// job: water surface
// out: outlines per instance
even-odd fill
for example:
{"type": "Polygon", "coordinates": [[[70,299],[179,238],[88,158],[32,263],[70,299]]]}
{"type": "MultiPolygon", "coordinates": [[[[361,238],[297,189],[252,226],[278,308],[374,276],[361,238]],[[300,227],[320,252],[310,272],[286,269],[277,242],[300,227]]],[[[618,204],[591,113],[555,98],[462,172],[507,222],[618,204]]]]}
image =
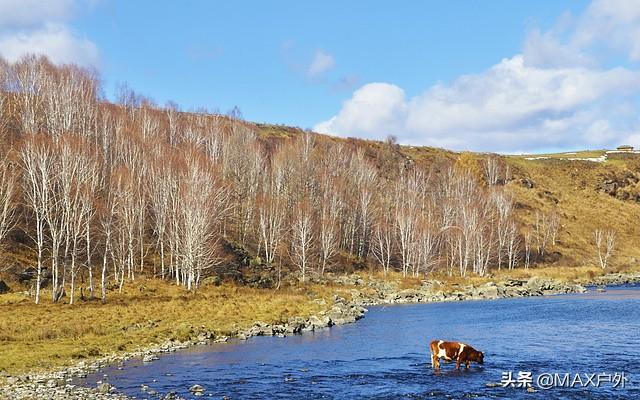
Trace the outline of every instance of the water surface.
{"type": "Polygon", "coordinates": [[[124,393],[141,398],[154,398],[173,391],[189,399],[188,388],[195,383],[206,387],[205,398],[329,399],[362,398],[385,399],[408,398],[414,399],[433,398],[562,398],[575,399],[608,398],[640,398],[638,359],[640,355],[640,286],[627,286],[600,293],[593,290],[582,294],[530,298],[371,307],[365,318],[357,323],[285,338],[269,337],[252,338],[247,341],[201,346],[162,356],[150,365],[130,360],[122,370],[110,368],[87,378],[82,384],[92,386],[106,374],[108,381],[124,393]],[[606,382],[599,387],[564,387],[528,393],[523,388],[486,387],[487,382],[501,383],[503,373],[509,371],[515,380],[519,371],[531,372],[534,380],[542,373],[580,373],[585,382],[584,374],[624,374],[629,379],[624,388],[614,388],[606,382]],[[485,352],[485,364],[456,372],[454,364],[444,364],[441,374],[431,370],[427,342],[434,338],[464,341],[485,352]],[[157,395],[141,392],[140,384],[148,385],[157,395]]]}

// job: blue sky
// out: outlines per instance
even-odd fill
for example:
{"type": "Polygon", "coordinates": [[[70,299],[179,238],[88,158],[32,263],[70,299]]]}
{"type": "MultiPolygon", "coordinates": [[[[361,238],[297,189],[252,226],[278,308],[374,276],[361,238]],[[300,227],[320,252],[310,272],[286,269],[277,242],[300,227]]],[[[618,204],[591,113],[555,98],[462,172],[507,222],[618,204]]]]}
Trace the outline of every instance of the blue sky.
{"type": "Polygon", "coordinates": [[[224,111],[238,105],[247,120],[293,125],[343,136],[357,136],[378,139],[394,133],[403,143],[433,145],[453,148],[513,152],[607,147],[622,141],[640,143],[637,120],[637,89],[635,39],[640,39],[640,4],[632,0],[592,1],[378,1],[329,1],[317,2],[283,1],[196,1],[174,2],[97,0],[87,1],[67,0],[0,0],[0,54],[12,61],[25,52],[43,52],[57,62],[75,62],[96,67],[101,74],[107,95],[112,95],[115,85],[122,82],[162,104],[171,99],[187,110],[202,107],[224,111]],[[612,27],[622,18],[625,31],[612,27]]]}

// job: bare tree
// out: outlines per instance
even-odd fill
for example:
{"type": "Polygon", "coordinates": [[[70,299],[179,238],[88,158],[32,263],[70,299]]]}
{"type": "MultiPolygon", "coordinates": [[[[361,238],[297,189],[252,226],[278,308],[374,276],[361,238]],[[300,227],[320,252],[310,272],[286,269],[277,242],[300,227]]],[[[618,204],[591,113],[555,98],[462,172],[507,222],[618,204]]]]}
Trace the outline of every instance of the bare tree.
{"type": "Polygon", "coordinates": [[[497,217],[495,227],[497,231],[497,265],[499,270],[502,265],[505,252],[512,253],[508,251],[509,245],[515,244],[510,241],[512,232],[511,231],[512,222],[513,200],[511,196],[501,191],[492,191],[491,197],[497,212],[497,217]]]}
{"type": "Polygon", "coordinates": [[[51,69],[50,63],[43,58],[30,55],[23,58],[13,66],[13,84],[11,89],[16,95],[16,101],[18,105],[20,126],[23,133],[39,133],[43,122],[42,119],[43,115],[42,111],[45,99],[44,92],[49,77],[46,71],[51,69]]]}
{"type": "Polygon", "coordinates": [[[153,218],[153,229],[156,236],[156,244],[160,253],[161,272],[161,276],[164,280],[166,271],[165,260],[165,244],[167,240],[167,232],[169,227],[171,208],[171,201],[172,193],[176,193],[178,183],[170,169],[172,164],[166,160],[167,155],[163,154],[155,162],[150,170],[148,191],[153,218]]]}
{"type": "Polygon", "coordinates": [[[9,110],[9,85],[10,79],[9,79],[11,67],[4,59],[0,58],[0,137],[4,137],[6,127],[11,117],[11,114],[9,110]]]}
{"type": "Polygon", "coordinates": [[[506,239],[507,247],[507,265],[509,269],[512,269],[518,264],[520,256],[520,237],[518,233],[518,229],[516,223],[512,221],[508,226],[507,231],[506,239]]]}
{"type": "Polygon", "coordinates": [[[438,234],[438,228],[435,224],[435,218],[433,218],[433,211],[430,205],[423,213],[418,230],[417,241],[418,251],[417,261],[412,273],[416,278],[422,273],[427,274],[433,270],[437,264],[438,260],[438,252],[440,244],[440,237],[438,234]]]}
{"type": "Polygon", "coordinates": [[[70,289],[70,304],[74,304],[77,273],[80,265],[78,259],[81,249],[81,245],[83,241],[87,252],[87,268],[89,273],[90,291],[93,292],[93,276],[90,261],[90,223],[93,215],[95,191],[99,184],[98,179],[99,167],[96,162],[96,158],[85,141],[76,136],[62,135],[59,139],[58,144],[59,169],[58,173],[59,211],[63,216],[63,225],[62,234],[65,243],[64,252],[65,262],[70,257],[69,271],[71,276],[70,289]]]}
{"type": "Polygon", "coordinates": [[[0,163],[0,244],[2,244],[6,236],[14,227],[17,221],[17,216],[15,199],[17,188],[17,176],[10,166],[6,159],[0,163]]]}
{"type": "Polygon", "coordinates": [[[328,265],[337,252],[339,243],[339,238],[338,223],[340,218],[342,205],[338,190],[336,189],[337,181],[326,168],[320,180],[319,211],[316,217],[318,221],[318,243],[320,258],[320,274],[323,275],[328,265]]]}
{"type": "MultiPolygon", "coordinates": [[[[104,183],[105,199],[101,207],[97,209],[97,213],[103,240],[103,251],[101,275],[101,298],[103,305],[106,301],[107,277],[108,259],[114,260],[116,256],[112,247],[114,241],[113,237],[115,229],[116,218],[116,214],[119,207],[117,203],[118,199],[114,192],[110,190],[110,179],[104,183]]],[[[114,277],[116,277],[115,262],[113,263],[114,271],[114,277]]],[[[124,265],[124,261],[119,265],[124,265]]]]}
{"type": "Polygon", "coordinates": [[[131,170],[126,167],[122,166],[115,171],[111,179],[111,185],[110,189],[114,196],[112,203],[115,208],[113,226],[116,232],[112,237],[115,242],[112,248],[117,256],[119,261],[115,264],[122,268],[119,272],[119,286],[121,291],[124,284],[125,274],[129,280],[135,280],[136,234],[136,230],[138,214],[136,211],[136,192],[137,188],[131,170]]]}
{"type": "Polygon", "coordinates": [[[393,192],[387,188],[383,188],[378,199],[377,211],[373,231],[373,241],[372,252],[375,258],[381,266],[385,275],[389,272],[391,265],[391,261],[394,251],[395,231],[394,208],[393,200],[391,196],[393,192]]]}
{"type": "Polygon", "coordinates": [[[52,197],[54,178],[52,165],[55,161],[50,142],[46,137],[36,135],[25,137],[20,156],[24,174],[23,191],[27,204],[30,208],[35,222],[36,233],[33,238],[37,248],[37,269],[35,295],[35,303],[38,304],[40,300],[41,283],[44,260],[45,240],[47,215],[52,207],[52,197]]]}
{"type": "Polygon", "coordinates": [[[605,229],[599,228],[594,231],[594,242],[599,263],[602,269],[606,269],[608,262],[610,258],[613,254],[615,249],[616,241],[616,232],[611,229],[605,229]]]}
{"type": "Polygon", "coordinates": [[[530,230],[525,233],[524,239],[525,245],[525,254],[524,265],[525,269],[528,269],[530,265],[531,261],[531,248],[533,239],[532,238],[533,234],[530,230]]]}
{"type": "Polygon", "coordinates": [[[177,229],[180,246],[176,248],[178,252],[177,256],[179,261],[181,280],[185,287],[190,290],[198,287],[202,272],[216,263],[216,245],[219,238],[217,234],[216,225],[220,223],[222,217],[228,210],[227,205],[228,193],[217,177],[214,167],[210,161],[194,150],[190,150],[185,157],[185,164],[180,180],[179,196],[181,200],[179,210],[179,216],[177,229]]]}
{"type": "Polygon", "coordinates": [[[536,212],[535,223],[534,227],[535,237],[538,249],[538,256],[542,258],[544,257],[546,250],[549,244],[555,244],[557,234],[559,227],[559,216],[556,212],[549,214],[545,214],[536,212]]]}
{"type": "Polygon", "coordinates": [[[261,193],[258,204],[258,220],[262,245],[265,255],[265,261],[269,266],[273,263],[281,241],[285,232],[286,200],[285,173],[280,166],[276,165],[271,168],[270,173],[264,176],[261,193]]]}
{"type": "Polygon", "coordinates": [[[483,165],[486,183],[490,186],[496,186],[499,180],[500,168],[499,162],[497,157],[493,156],[488,156],[484,161],[483,165]]]}
{"type": "Polygon", "coordinates": [[[421,172],[416,171],[411,171],[401,176],[395,187],[396,208],[395,211],[395,220],[398,243],[402,265],[403,276],[406,276],[412,265],[417,262],[417,256],[418,246],[416,245],[417,241],[419,218],[420,191],[423,184],[421,172]]]}
{"type": "Polygon", "coordinates": [[[309,205],[308,201],[303,201],[297,205],[293,218],[291,229],[291,239],[292,259],[294,263],[298,268],[301,274],[302,283],[306,281],[306,276],[312,254],[315,239],[313,231],[313,218],[312,211],[309,205]]]}

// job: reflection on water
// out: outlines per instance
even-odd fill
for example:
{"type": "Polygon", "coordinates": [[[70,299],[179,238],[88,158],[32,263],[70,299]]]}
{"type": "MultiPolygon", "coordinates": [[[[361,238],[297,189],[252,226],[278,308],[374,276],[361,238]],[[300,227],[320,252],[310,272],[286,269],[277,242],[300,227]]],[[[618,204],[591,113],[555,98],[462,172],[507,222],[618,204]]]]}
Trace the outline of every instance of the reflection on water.
{"type": "Polygon", "coordinates": [[[286,338],[266,337],[252,338],[248,341],[202,346],[164,356],[149,365],[133,360],[121,370],[107,369],[79,383],[92,386],[106,374],[109,382],[125,393],[140,398],[157,398],[173,390],[188,399],[190,385],[199,384],[207,389],[204,397],[306,399],[385,398],[567,398],[584,399],[609,397],[620,398],[640,398],[640,387],[636,382],[640,374],[636,365],[640,352],[640,287],[634,286],[597,292],[594,288],[584,294],[537,298],[372,307],[366,317],[358,323],[286,338]],[[530,394],[521,388],[486,387],[488,382],[500,382],[503,372],[531,371],[534,376],[544,373],[625,373],[630,380],[624,389],[612,389],[610,384],[600,388],[557,388],[530,394]],[[454,364],[445,364],[441,373],[432,372],[428,355],[428,341],[435,338],[464,341],[485,352],[485,366],[473,365],[470,370],[456,371],[454,364]],[[141,391],[140,384],[148,385],[157,395],[141,391]]]}

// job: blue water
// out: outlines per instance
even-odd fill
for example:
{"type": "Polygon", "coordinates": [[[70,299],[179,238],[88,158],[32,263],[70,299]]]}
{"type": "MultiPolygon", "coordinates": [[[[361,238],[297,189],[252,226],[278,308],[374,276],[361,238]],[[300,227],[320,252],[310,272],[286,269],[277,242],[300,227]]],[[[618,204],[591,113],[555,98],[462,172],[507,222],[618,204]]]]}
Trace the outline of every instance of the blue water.
{"type": "Polygon", "coordinates": [[[158,398],[141,391],[140,384],[146,384],[160,396],[173,390],[190,399],[188,388],[195,383],[207,388],[204,398],[257,399],[322,399],[371,398],[375,399],[470,398],[565,398],[569,399],[640,398],[640,370],[638,366],[640,355],[640,286],[628,286],[601,293],[593,291],[583,294],[531,298],[372,307],[363,320],[353,324],[285,338],[269,337],[252,338],[247,341],[201,346],[176,353],[161,356],[159,360],[149,364],[130,360],[122,370],[110,368],[86,379],[83,384],[93,386],[97,380],[107,380],[122,392],[140,398],[158,398]],[[614,388],[606,381],[599,387],[583,387],[578,383],[573,387],[557,387],[532,393],[517,387],[486,387],[487,382],[501,383],[503,373],[509,370],[517,380],[518,371],[531,372],[535,389],[537,376],[544,373],[577,374],[586,382],[585,374],[602,374],[602,381],[623,373],[628,380],[623,388],[614,388]],[[485,352],[485,365],[473,364],[470,370],[455,371],[455,364],[444,364],[440,374],[431,370],[427,342],[433,338],[464,341],[485,352]]]}

